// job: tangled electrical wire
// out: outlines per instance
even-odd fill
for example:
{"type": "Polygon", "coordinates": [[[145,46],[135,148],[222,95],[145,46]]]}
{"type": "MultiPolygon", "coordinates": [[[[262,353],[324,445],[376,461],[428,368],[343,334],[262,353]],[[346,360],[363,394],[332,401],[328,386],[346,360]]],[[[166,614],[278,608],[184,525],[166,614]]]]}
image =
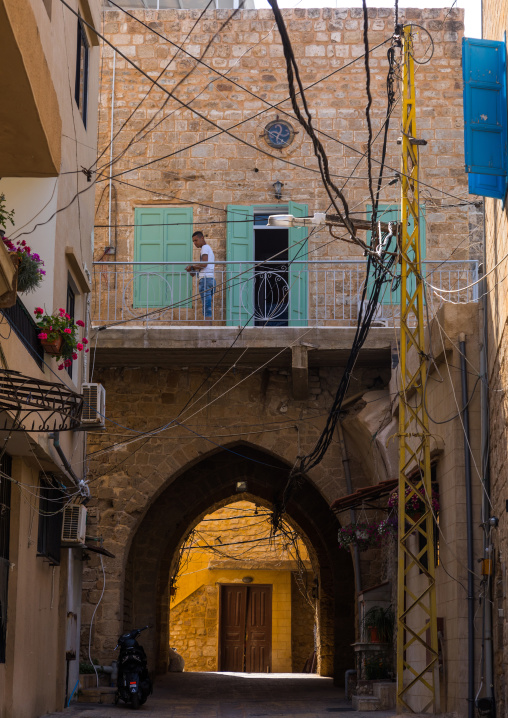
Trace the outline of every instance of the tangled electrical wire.
{"type": "Polygon", "coordinates": [[[389,282],[394,290],[393,282],[399,281],[397,277],[393,278],[391,270],[397,259],[397,253],[387,251],[387,246],[390,242],[390,235],[386,235],[378,247],[379,257],[368,254],[366,277],[358,310],[357,325],[355,335],[345,369],[338,386],[336,394],[324,428],[312,451],[299,459],[291,471],[282,495],[274,504],[274,511],[272,517],[272,531],[275,533],[279,531],[289,501],[294,491],[304,480],[305,474],[322,461],[332,441],[335,428],[339,420],[343,401],[347,393],[355,365],[378,309],[380,297],[385,285],[389,282]]]}
{"type": "MultiPolygon", "coordinates": [[[[276,553],[280,552],[294,562],[293,577],[297,588],[309,606],[315,610],[315,601],[308,586],[309,566],[302,554],[303,539],[298,530],[283,519],[277,533],[263,531],[262,526],[270,528],[272,513],[268,510],[257,513],[256,507],[256,514],[234,516],[224,518],[211,514],[210,518],[202,520],[188,535],[178,552],[170,581],[171,588],[175,591],[179,580],[185,575],[189,575],[195,571],[188,571],[192,566],[191,552],[196,551],[209,554],[220,560],[238,561],[253,560],[252,552],[264,546],[276,553]],[[233,537],[224,543],[217,535],[217,529],[208,530],[201,525],[210,520],[213,527],[216,521],[238,520],[242,521],[240,525],[220,529],[227,534],[233,532],[233,537]],[[240,540],[235,537],[237,533],[257,525],[261,526],[258,535],[252,539],[240,540]],[[245,520],[259,517],[257,524],[245,520]],[[207,534],[219,542],[213,544],[207,534]]],[[[242,510],[236,507],[236,511],[242,510]]]]}
{"type": "Polygon", "coordinates": [[[308,106],[302,81],[292,46],[282,14],[276,0],[268,0],[273,12],[281,38],[286,62],[287,76],[292,107],[296,117],[311,139],[325,189],[334,208],[341,221],[354,238],[357,233],[349,217],[349,210],[347,202],[342,192],[331,179],[328,157],[322,144],[317,136],[312,123],[312,117],[308,106]],[[304,110],[303,114],[296,99],[299,92],[304,110]],[[342,212],[337,202],[339,198],[342,205],[342,212]]]}

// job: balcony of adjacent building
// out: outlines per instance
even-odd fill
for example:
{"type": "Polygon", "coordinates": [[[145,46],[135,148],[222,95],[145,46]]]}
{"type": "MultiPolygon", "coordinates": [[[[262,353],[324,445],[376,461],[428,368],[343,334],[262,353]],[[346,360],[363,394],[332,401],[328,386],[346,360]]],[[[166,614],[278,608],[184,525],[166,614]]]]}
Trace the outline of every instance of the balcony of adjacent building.
{"type": "Polygon", "coordinates": [[[0,107],[0,177],[40,177],[57,176],[60,170],[62,123],[57,94],[41,38],[45,32],[50,33],[50,19],[43,16],[45,28],[37,18],[31,3],[17,0],[0,0],[0,65],[9,70],[2,73],[2,91],[3,101],[0,107]]]}
{"type": "MultiPolygon", "coordinates": [[[[366,260],[338,260],[286,261],[242,262],[216,262],[214,270],[215,289],[212,296],[209,281],[200,293],[199,278],[186,271],[186,263],[96,262],[94,266],[92,312],[94,327],[101,330],[97,335],[97,360],[99,364],[120,365],[140,365],[148,363],[166,365],[212,364],[223,361],[242,364],[270,362],[271,366],[300,363],[304,366],[344,366],[354,338],[363,293],[370,294],[366,260]],[[204,317],[204,306],[208,301],[208,308],[204,317]]],[[[359,359],[360,364],[371,365],[389,363],[391,347],[396,340],[400,311],[400,281],[396,271],[387,281],[381,293],[370,331],[359,359]]],[[[477,301],[477,285],[471,286],[478,279],[478,262],[473,260],[455,261],[426,261],[423,265],[424,275],[432,286],[444,290],[454,290],[449,299],[461,303],[477,301]]],[[[427,318],[434,315],[442,300],[430,289],[426,295],[427,318]]]]}

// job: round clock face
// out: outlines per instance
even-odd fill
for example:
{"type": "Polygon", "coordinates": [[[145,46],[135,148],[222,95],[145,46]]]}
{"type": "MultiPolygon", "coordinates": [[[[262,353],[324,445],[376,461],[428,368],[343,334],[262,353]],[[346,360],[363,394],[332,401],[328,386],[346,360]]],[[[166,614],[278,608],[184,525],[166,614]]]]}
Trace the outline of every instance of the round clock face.
{"type": "Polygon", "coordinates": [[[294,131],[291,125],[285,121],[275,120],[266,125],[264,133],[265,142],[271,146],[280,149],[288,146],[294,140],[294,131]]]}

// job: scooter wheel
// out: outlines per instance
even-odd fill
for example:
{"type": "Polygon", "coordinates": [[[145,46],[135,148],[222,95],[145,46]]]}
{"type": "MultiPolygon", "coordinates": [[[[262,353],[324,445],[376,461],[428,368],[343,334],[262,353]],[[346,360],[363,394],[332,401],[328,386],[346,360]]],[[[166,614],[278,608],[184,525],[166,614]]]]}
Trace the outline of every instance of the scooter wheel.
{"type": "Polygon", "coordinates": [[[131,694],[131,706],[133,710],[137,710],[140,706],[140,698],[138,693],[135,693],[131,694]]]}

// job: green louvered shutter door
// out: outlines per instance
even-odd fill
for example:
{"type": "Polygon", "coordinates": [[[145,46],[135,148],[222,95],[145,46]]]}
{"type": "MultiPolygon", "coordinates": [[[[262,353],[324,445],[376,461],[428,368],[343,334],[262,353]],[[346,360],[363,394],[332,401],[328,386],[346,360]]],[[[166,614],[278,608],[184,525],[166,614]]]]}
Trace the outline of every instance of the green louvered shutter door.
{"type": "Polygon", "coordinates": [[[253,207],[229,205],[227,211],[227,261],[235,264],[227,264],[226,312],[227,326],[250,326],[254,324],[254,272],[253,268],[254,254],[253,207]]]}
{"type": "MultiPolygon", "coordinates": [[[[304,227],[293,227],[289,229],[288,245],[288,258],[290,263],[288,276],[289,280],[289,326],[307,326],[308,322],[308,266],[307,262],[308,256],[308,229],[304,227]]],[[[297,217],[308,217],[308,205],[289,201],[288,213],[297,217]]]]}
{"type": "MultiPolygon", "coordinates": [[[[400,305],[400,282],[387,281],[383,286],[379,300],[379,303],[385,305],[400,305]]],[[[385,222],[396,221],[400,222],[400,206],[378,205],[377,220],[385,222]]],[[[426,229],[425,208],[420,206],[420,235],[421,257],[422,263],[426,257],[426,229]]],[[[394,276],[400,277],[400,265],[398,262],[391,270],[394,276]]],[[[391,241],[387,251],[396,251],[396,240],[394,236],[391,241]]],[[[414,292],[414,277],[411,277],[408,289],[410,293],[414,292]]],[[[414,221],[412,216],[410,216],[408,226],[411,233],[414,227],[414,221]]],[[[372,206],[367,204],[367,218],[370,219],[372,214],[372,206]]],[[[379,240],[377,234],[371,246],[377,246],[379,240]]],[[[370,231],[367,236],[367,241],[369,245],[371,241],[370,231]]],[[[425,265],[422,265],[422,274],[425,275],[425,265]]]]}
{"type": "MultiPolygon", "coordinates": [[[[164,231],[165,242],[164,259],[166,263],[177,262],[192,263],[192,230],[193,213],[192,208],[171,207],[164,210],[164,220],[165,224],[164,231]]],[[[192,306],[192,278],[185,270],[185,264],[166,264],[165,269],[164,283],[165,299],[165,306],[173,306],[176,314],[180,309],[192,306]]]]}
{"type": "Polygon", "coordinates": [[[135,242],[134,255],[135,261],[148,263],[134,266],[134,308],[153,308],[176,305],[175,309],[191,306],[192,286],[192,279],[185,270],[185,265],[166,264],[172,262],[190,262],[192,258],[192,209],[176,207],[148,207],[135,209],[135,242]]]}
{"type": "Polygon", "coordinates": [[[133,304],[134,308],[150,308],[164,306],[164,279],[162,273],[163,266],[156,263],[164,262],[164,244],[163,209],[154,207],[135,208],[135,239],[134,262],[148,262],[144,265],[134,265],[134,293],[133,304]]]}

